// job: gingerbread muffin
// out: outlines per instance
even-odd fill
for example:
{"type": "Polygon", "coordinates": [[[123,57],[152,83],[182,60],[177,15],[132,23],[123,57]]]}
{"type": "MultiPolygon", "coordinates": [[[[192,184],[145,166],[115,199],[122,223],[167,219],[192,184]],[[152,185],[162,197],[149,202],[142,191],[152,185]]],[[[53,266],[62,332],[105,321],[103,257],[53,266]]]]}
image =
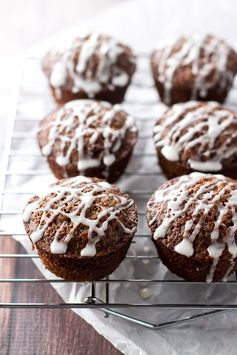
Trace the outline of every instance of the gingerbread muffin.
{"type": "Polygon", "coordinates": [[[106,35],[94,33],[86,36],[76,38],[72,43],[70,47],[63,51],[57,50],[52,50],[45,55],[42,62],[43,70],[47,76],[54,99],[61,104],[74,99],[89,98],[108,101],[112,103],[120,103],[123,99],[136,67],[134,54],[131,49],[127,46],[106,35]]]}
{"type": "Polygon", "coordinates": [[[161,260],[172,272],[185,279],[191,281],[209,281],[225,280],[230,273],[237,269],[237,182],[222,175],[215,175],[194,173],[170,180],[162,185],[149,200],[147,208],[147,220],[152,232],[152,237],[161,260]]]}
{"type": "Polygon", "coordinates": [[[151,63],[152,71],[156,87],[159,93],[160,98],[165,104],[170,105],[180,102],[185,102],[189,100],[215,101],[222,102],[224,101],[232,85],[234,77],[237,72],[237,54],[226,42],[211,35],[200,36],[199,34],[192,37],[182,37],[170,42],[164,47],[153,52],[151,59],[151,63]]]}
{"type": "Polygon", "coordinates": [[[113,182],[118,179],[126,167],[131,155],[137,139],[137,129],[132,118],[121,109],[119,105],[112,106],[111,104],[104,102],[98,102],[90,100],[75,100],[64,105],[63,107],[44,118],[40,125],[38,136],[39,145],[43,155],[47,157],[48,162],[55,176],[59,179],[79,175],[104,178],[109,182],[113,182]]]}
{"type": "Polygon", "coordinates": [[[169,178],[171,178],[190,173],[194,171],[220,173],[233,178],[237,178],[237,114],[215,102],[201,102],[191,101],[186,103],[175,104],[163,114],[154,127],[154,138],[158,159],[165,175],[169,178]]]}
{"type": "Polygon", "coordinates": [[[26,231],[33,245],[37,250],[40,258],[48,270],[60,277],[68,280],[85,281],[98,280],[112,273],[118,266],[124,258],[126,254],[136,230],[137,222],[137,210],[133,200],[117,187],[99,179],[79,176],[74,178],[65,179],[52,186],[51,192],[42,197],[34,196],[25,207],[23,214],[23,219],[26,231]]]}

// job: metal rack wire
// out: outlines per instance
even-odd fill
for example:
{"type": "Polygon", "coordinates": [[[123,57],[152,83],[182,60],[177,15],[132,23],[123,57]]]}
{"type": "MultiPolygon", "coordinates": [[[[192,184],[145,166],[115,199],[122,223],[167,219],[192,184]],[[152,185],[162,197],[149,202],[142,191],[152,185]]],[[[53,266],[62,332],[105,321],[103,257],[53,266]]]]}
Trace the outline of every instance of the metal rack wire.
{"type": "MultiPolygon", "coordinates": [[[[38,102],[42,102],[46,114],[53,106],[45,81],[39,70],[39,58],[29,58],[24,62],[28,72],[31,65],[38,70],[33,70],[30,81],[24,78],[24,72],[19,85],[13,114],[8,123],[8,131],[5,141],[5,150],[0,180],[0,205],[1,227],[0,238],[11,235],[20,238],[27,238],[23,230],[4,229],[4,219],[9,217],[14,218],[21,215],[22,207],[24,206],[23,197],[28,197],[34,193],[33,189],[28,186],[32,179],[47,177],[50,173],[46,164],[38,169],[38,165],[29,169],[17,168],[13,165],[19,159],[44,162],[38,149],[35,138],[38,122],[42,116],[41,113],[25,115],[19,106],[29,104],[37,98],[38,102]],[[19,188],[19,182],[13,188],[9,182],[11,178],[22,179],[27,182],[25,188],[19,188]],[[19,208],[5,206],[7,201],[15,198],[20,202],[19,208]],[[22,142],[30,141],[30,151],[22,148],[22,142]],[[31,129],[21,130],[25,124],[30,124],[31,129]]],[[[206,287],[206,284],[195,282],[190,283],[179,279],[168,279],[144,277],[115,277],[111,276],[103,280],[96,281],[91,283],[90,292],[83,302],[53,303],[49,304],[44,302],[32,303],[13,302],[9,303],[0,303],[0,308],[91,308],[98,309],[104,312],[106,316],[113,315],[151,329],[159,329],[170,326],[209,316],[232,309],[237,309],[237,304],[232,303],[197,303],[153,302],[149,300],[136,302],[131,301],[127,302],[112,301],[113,284],[148,285],[167,285],[179,287],[199,285],[206,287]],[[156,308],[158,313],[160,310],[199,311],[185,316],[180,315],[172,320],[157,322],[142,320],[139,315],[133,315],[125,313],[125,309],[140,309],[142,308],[156,308]],[[104,299],[99,298],[97,292],[98,284],[104,289],[104,299]]],[[[135,186],[127,191],[138,201],[140,219],[144,219],[145,211],[145,203],[154,190],[161,182],[163,178],[161,173],[157,166],[154,150],[144,149],[151,140],[151,128],[154,122],[159,104],[151,81],[148,75],[147,59],[144,55],[139,57],[138,71],[130,89],[130,93],[124,103],[125,109],[135,117],[140,130],[139,143],[133,155],[133,163],[128,166],[121,183],[126,187],[129,179],[136,177],[144,182],[143,178],[150,179],[150,183],[135,186]],[[142,170],[142,159],[151,160],[150,169],[142,170]],[[150,186],[149,190],[146,185],[150,186]]],[[[67,281],[59,279],[47,279],[42,277],[37,279],[31,278],[24,279],[20,278],[0,278],[0,287],[7,283],[21,284],[66,283],[67,281]]],[[[136,251],[135,253],[127,255],[126,259],[133,263],[139,261],[144,262],[144,265],[152,261],[158,261],[156,254],[150,255],[136,251]]],[[[0,258],[13,260],[37,259],[38,255],[31,253],[5,253],[0,253],[0,258]]],[[[135,237],[135,241],[150,239],[149,233],[143,224],[135,237]]],[[[225,285],[231,286],[236,284],[235,279],[227,281],[225,285]]],[[[215,282],[215,286],[224,284],[220,282],[215,282]]]]}

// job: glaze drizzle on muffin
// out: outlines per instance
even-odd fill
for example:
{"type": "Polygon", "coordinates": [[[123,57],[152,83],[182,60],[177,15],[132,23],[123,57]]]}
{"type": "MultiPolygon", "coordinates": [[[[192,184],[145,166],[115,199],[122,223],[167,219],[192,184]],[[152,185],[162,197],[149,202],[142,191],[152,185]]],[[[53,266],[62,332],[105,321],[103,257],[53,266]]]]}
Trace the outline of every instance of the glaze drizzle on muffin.
{"type": "MultiPolygon", "coordinates": [[[[66,167],[72,162],[72,156],[77,154],[77,161],[73,163],[77,165],[77,170],[80,174],[85,175],[87,169],[100,167],[102,164],[104,167],[104,177],[106,178],[108,174],[108,170],[116,160],[119,151],[122,147],[129,135],[134,138],[130,140],[136,142],[137,133],[137,129],[131,116],[126,114],[119,105],[114,105],[104,102],[99,102],[88,100],[76,100],[68,103],[55,113],[54,119],[42,123],[38,135],[39,138],[47,131],[47,139],[44,145],[40,142],[42,153],[48,157],[55,153],[56,162],[60,167],[64,168],[64,177],[68,176],[66,167]]],[[[133,148],[133,144],[131,144],[131,149],[133,148]]]]}
{"type": "Polygon", "coordinates": [[[167,238],[168,231],[172,229],[173,224],[178,223],[180,230],[177,232],[183,234],[178,243],[174,239],[174,251],[189,258],[195,256],[196,253],[202,253],[197,245],[206,245],[207,249],[203,251],[212,259],[212,263],[209,272],[206,277],[206,282],[212,282],[216,268],[224,250],[229,253],[228,268],[225,272],[224,279],[236,268],[237,246],[236,238],[237,228],[237,185],[235,181],[224,177],[223,175],[207,175],[199,173],[193,173],[173,180],[166,186],[157,190],[148,204],[148,211],[153,217],[148,220],[150,227],[153,227],[153,237],[155,241],[161,238],[167,238]],[[178,219],[182,220],[182,216],[185,216],[185,225],[179,224],[178,219]],[[158,204],[160,206],[154,215],[154,204],[158,204]],[[206,231],[204,234],[204,227],[206,231]]]}
{"type": "Polygon", "coordinates": [[[66,85],[70,86],[72,93],[76,93],[82,90],[86,93],[89,98],[94,98],[107,84],[111,90],[115,87],[124,87],[128,84],[135,69],[135,62],[134,57],[129,47],[121,44],[109,36],[94,33],[83,37],[79,37],[74,40],[71,47],[62,53],[50,53],[55,59],[49,79],[50,85],[56,89],[56,95],[61,99],[61,88],[66,85]]]}
{"type": "MultiPolygon", "coordinates": [[[[195,35],[191,37],[182,37],[170,43],[162,49],[153,54],[152,62],[155,68],[154,73],[158,81],[163,84],[164,89],[163,100],[169,106],[172,102],[171,93],[174,83],[174,79],[177,73],[180,72],[186,68],[191,67],[191,71],[189,79],[190,83],[185,89],[189,91],[191,86],[191,94],[189,99],[193,100],[198,98],[203,99],[208,96],[208,91],[217,84],[219,92],[230,87],[237,70],[237,55],[229,45],[225,41],[210,35],[195,35]],[[231,53],[236,63],[230,67],[229,59],[231,53]],[[155,64],[157,59],[158,64],[155,64]]],[[[177,91],[179,85],[177,83],[177,91]]]]}
{"type": "Polygon", "coordinates": [[[210,172],[219,171],[223,169],[223,163],[226,159],[233,158],[237,159],[237,115],[233,112],[217,103],[213,102],[204,103],[192,101],[187,103],[173,105],[170,109],[167,110],[157,122],[154,128],[154,139],[156,147],[160,152],[168,161],[177,162],[179,161],[187,165],[187,169],[190,168],[197,171],[210,172]]]}
{"type": "Polygon", "coordinates": [[[34,245],[41,240],[48,231],[53,223],[60,217],[64,219],[59,228],[54,231],[54,235],[50,245],[50,251],[54,254],[66,254],[68,245],[72,239],[76,237],[78,233],[77,229],[86,230],[88,239],[86,246],[81,251],[80,256],[96,256],[96,244],[104,235],[111,221],[115,221],[117,226],[129,237],[133,236],[136,230],[136,225],[137,221],[131,219],[135,216],[132,215],[129,221],[129,225],[124,224],[121,217],[124,214],[128,213],[129,209],[134,207],[134,202],[125,194],[121,194],[120,190],[114,186],[104,181],[98,179],[94,179],[78,176],[79,177],[63,180],[52,187],[51,193],[42,198],[37,197],[30,203],[26,207],[23,214],[23,222],[28,223],[35,218],[35,224],[29,236],[34,245]]]}

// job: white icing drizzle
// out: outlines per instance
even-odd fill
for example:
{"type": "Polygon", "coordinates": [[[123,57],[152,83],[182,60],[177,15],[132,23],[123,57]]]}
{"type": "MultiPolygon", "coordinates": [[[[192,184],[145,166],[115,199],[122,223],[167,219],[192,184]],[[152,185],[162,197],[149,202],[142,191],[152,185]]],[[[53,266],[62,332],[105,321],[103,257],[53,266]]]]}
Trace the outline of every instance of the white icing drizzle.
{"type": "Polygon", "coordinates": [[[203,162],[197,161],[190,159],[188,161],[190,165],[190,166],[193,170],[200,171],[210,172],[214,171],[219,171],[222,169],[222,165],[220,161],[209,161],[203,162]]]}
{"type": "Polygon", "coordinates": [[[121,213],[127,213],[127,210],[134,204],[133,200],[118,195],[108,191],[113,186],[104,181],[93,182],[92,179],[80,176],[73,178],[64,180],[59,184],[53,186],[51,192],[53,194],[49,201],[41,207],[41,199],[27,205],[23,213],[23,218],[24,222],[29,223],[33,213],[42,213],[35,231],[30,234],[30,238],[34,244],[41,240],[49,227],[59,215],[66,217],[67,220],[61,224],[60,228],[56,230],[53,240],[50,245],[50,249],[53,254],[65,254],[67,251],[68,244],[75,235],[75,231],[79,225],[83,225],[87,227],[88,241],[84,249],[81,250],[81,256],[92,256],[96,255],[96,244],[104,235],[109,225],[110,221],[115,220],[121,227],[125,234],[130,236],[134,234],[136,230],[136,221],[130,221],[132,226],[128,228],[123,224],[118,215],[121,213]],[[87,218],[87,212],[93,205],[97,199],[103,200],[103,198],[109,198],[115,201],[114,206],[108,207],[102,206],[95,219],[87,218]],[[75,208],[70,211],[64,210],[69,202],[75,202],[75,208]],[[59,240],[62,233],[64,235],[63,240],[59,240]],[[56,203],[59,207],[54,207],[56,203]],[[69,228],[69,221],[71,226],[69,228]]]}
{"type": "Polygon", "coordinates": [[[237,144],[235,143],[237,135],[237,130],[229,127],[235,125],[237,129],[237,118],[236,114],[224,108],[217,103],[213,102],[203,103],[192,101],[190,102],[177,104],[172,106],[157,123],[154,129],[154,139],[156,147],[159,147],[163,156],[170,161],[180,161],[184,162],[194,170],[205,172],[217,172],[223,169],[222,161],[230,157],[237,154],[237,144]],[[218,139],[223,135],[227,138],[218,146],[218,139]],[[191,157],[185,158],[191,153],[191,157]]]}
{"type": "Polygon", "coordinates": [[[188,239],[183,239],[182,241],[175,246],[174,250],[178,253],[186,256],[189,257],[193,255],[194,251],[192,242],[188,239]]]}
{"type": "MultiPolygon", "coordinates": [[[[157,190],[154,196],[154,201],[164,205],[165,213],[155,231],[153,235],[153,239],[161,238],[165,238],[169,228],[176,219],[184,214],[188,219],[185,224],[182,239],[179,243],[175,245],[174,250],[178,253],[189,257],[193,256],[195,252],[193,244],[200,231],[203,227],[203,223],[210,210],[215,206],[219,206],[216,203],[224,197],[225,198],[223,207],[218,208],[219,214],[215,222],[210,236],[211,242],[207,249],[209,256],[213,259],[212,264],[206,279],[207,282],[211,282],[213,278],[220,257],[227,246],[230,257],[229,261],[230,266],[223,279],[225,279],[235,266],[234,260],[237,256],[237,247],[235,239],[235,235],[237,232],[237,184],[229,180],[227,181],[225,177],[221,175],[210,175],[199,173],[193,173],[189,175],[182,176],[175,182],[169,186],[157,190]],[[227,214],[231,214],[232,225],[227,228],[227,233],[225,238],[219,241],[220,228],[223,223],[223,219],[227,214]],[[197,190],[191,194],[190,191],[199,184],[200,180],[203,180],[197,190]],[[194,211],[190,214],[186,213],[194,203],[194,211]],[[199,219],[195,218],[201,212],[199,219]],[[213,188],[218,187],[218,192],[213,188]]],[[[158,220],[159,214],[159,210],[149,223],[150,226],[158,220]]],[[[154,203],[153,199],[148,204],[148,211],[154,203]]]]}
{"type": "MultiPolygon", "coordinates": [[[[82,90],[87,94],[89,98],[94,98],[98,92],[100,92],[105,85],[109,85],[112,90],[115,86],[122,87],[127,85],[130,79],[129,75],[126,71],[121,69],[117,64],[118,57],[126,51],[121,44],[114,39],[108,36],[104,36],[97,33],[94,33],[88,36],[75,39],[71,48],[64,51],[58,58],[52,69],[50,77],[50,84],[56,89],[60,99],[61,93],[61,89],[68,81],[72,82],[72,92],[76,93],[82,90]],[[96,55],[98,63],[96,70],[94,65],[91,65],[91,59],[96,55]]],[[[134,65],[134,57],[130,54],[127,59],[131,65],[134,65]]]]}
{"type": "Polygon", "coordinates": [[[107,178],[108,168],[116,161],[116,154],[122,145],[126,135],[129,131],[136,132],[137,130],[133,119],[124,112],[118,104],[113,106],[106,102],[99,102],[88,100],[73,100],[62,107],[56,114],[56,118],[50,122],[48,126],[43,125],[41,129],[45,130],[49,129],[48,138],[48,143],[42,149],[43,155],[50,156],[53,150],[54,144],[57,143],[59,147],[56,152],[57,154],[56,161],[61,167],[65,167],[64,172],[64,177],[67,177],[67,171],[66,167],[70,162],[72,153],[76,149],[79,155],[78,160],[77,167],[80,174],[84,174],[88,168],[95,168],[104,164],[104,177],[107,178]],[[103,152],[99,153],[97,157],[93,156],[93,152],[99,138],[102,145],[103,152]],[[117,115],[122,115],[124,119],[123,126],[114,128],[113,125],[117,119],[117,115]],[[87,149],[90,145],[92,148],[87,149]]]}
{"type": "Polygon", "coordinates": [[[23,221],[26,222],[31,218],[32,214],[35,210],[37,206],[37,201],[35,201],[33,202],[28,204],[25,208],[23,214],[23,221]]]}
{"type": "Polygon", "coordinates": [[[232,71],[228,70],[227,63],[231,48],[222,40],[209,35],[195,35],[189,38],[181,38],[170,43],[157,53],[159,61],[157,77],[164,85],[164,102],[169,105],[171,101],[171,92],[173,85],[173,79],[177,69],[190,65],[192,70],[194,81],[191,99],[197,99],[198,95],[204,98],[208,95],[208,90],[218,83],[219,83],[221,91],[227,84],[229,86],[233,79],[234,75],[232,71]],[[210,74],[214,72],[215,74],[210,81],[210,74]]]}

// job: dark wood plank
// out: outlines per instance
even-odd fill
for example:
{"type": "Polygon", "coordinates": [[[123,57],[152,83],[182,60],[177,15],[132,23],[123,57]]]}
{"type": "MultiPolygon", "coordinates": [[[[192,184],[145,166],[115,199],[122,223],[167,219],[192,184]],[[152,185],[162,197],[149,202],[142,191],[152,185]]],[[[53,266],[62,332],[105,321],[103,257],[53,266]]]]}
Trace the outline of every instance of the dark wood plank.
{"type": "MultiPolygon", "coordinates": [[[[106,339],[101,336],[88,324],[81,318],[75,314],[70,310],[62,310],[0,309],[0,354],[29,354],[40,355],[44,354],[71,355],[77,354],[82,355],[101,355],[105,354],[116,355],[121,354],[118,350],[113,347],[106,339]]],[[[15,285],[11,284],[0,284],[0,302],[27,301],[31,302],[43,300],[50,302],[62,301],[54,289],[49,284],[42,284],[36,287],[28,284],[15,285]]],[[[30,259],[18,260],[0,259],[0,277],[30,277],[43,277],[30,259]]],[[[9,237],[0,237],[0,253],[8,253],[23,252],[18,243],[9,237]]]]}

